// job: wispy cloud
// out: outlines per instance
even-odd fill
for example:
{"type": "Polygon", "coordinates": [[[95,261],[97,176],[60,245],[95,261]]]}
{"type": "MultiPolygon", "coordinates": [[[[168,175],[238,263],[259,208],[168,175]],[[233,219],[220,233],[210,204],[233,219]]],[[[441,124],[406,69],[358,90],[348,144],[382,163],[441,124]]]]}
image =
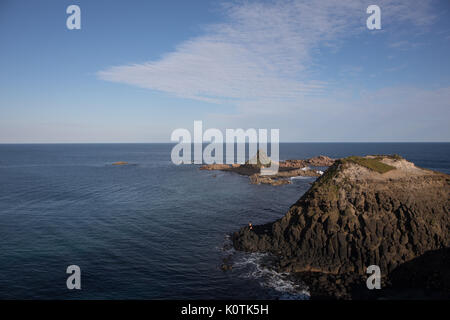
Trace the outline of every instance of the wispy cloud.
{"type": "MultiPolygon", "coordinates": [[[[223,5],[225,21],[208,27],[204,35],[181,43],[174,52],[169,53],[159,60],[136,64],[111,67],[97,73],[101,79],[138,86],[171,94],[180,97],[218,103],[232,102],[243,110],[252,111],[265,105],[270,109],[283,103],[300,103],[307,96],[320,94],[326,87],[327,83],[314,78],[312,71],[315,52],[324,45],[336,45],[340,40],[365,30],[366,9],[370,2],[363,0],[339,1],[332,0],[314,1],[288,1],[267,2],[234,2],[223,5]]],[[[422,26],[429,24],[434,18],[430,11],[430,1],[416,1],[413,7],[410,0],[395,1],[378,1],[383,13],[383,28],[396,23],[405,23],[409,25],[422,26]]]]}
{"type": "Polygon", "coordinates": [[[406,50],[424,45],[423,43],[413,42],[405,40],[398,40],[400,41],[396,41],[389,44],[389,47],[393,48],[397,48],[406,50]]]}

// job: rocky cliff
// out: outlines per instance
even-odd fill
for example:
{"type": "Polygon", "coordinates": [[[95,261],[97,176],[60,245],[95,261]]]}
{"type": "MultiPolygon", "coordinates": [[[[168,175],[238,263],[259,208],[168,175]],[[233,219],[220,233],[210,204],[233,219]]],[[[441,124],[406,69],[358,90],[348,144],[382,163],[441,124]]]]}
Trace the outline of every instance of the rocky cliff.
{"type": "Polygon", "coordinates": [[[417,167],[412,163],[397,156],[369,156],[365,157],[353,157],[337,160],[290,209],[284,217],[275,222],[255,227],[251,230],[244,228],[233,234],[233,244],[237,250],[270,252],[278,257],[278,268],[283,271],[317,273],[333,276],[347,274],[355,276],[365,275],[367,266],[374,264],[380,266],[383,275],[389,275],[399,266],[418,257],[431,250],[439,250],[450,246],[450,176],[417,167]]]}

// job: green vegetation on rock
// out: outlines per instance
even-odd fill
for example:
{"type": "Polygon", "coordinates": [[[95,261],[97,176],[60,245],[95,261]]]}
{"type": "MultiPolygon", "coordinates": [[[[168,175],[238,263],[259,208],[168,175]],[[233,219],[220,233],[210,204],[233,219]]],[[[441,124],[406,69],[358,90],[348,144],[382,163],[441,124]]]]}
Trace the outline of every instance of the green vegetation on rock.
{"type": "Polygon", "coordinates": [[[386,164],[380,161],[381,157],[370,158],[364,157],[355,156],[351,156],[340,160],[343,163],[348,163],[350,162],[358,164],[367,168],[374,171],[382,174],[394,169],[396,168],[394,167],[386,164]]]}

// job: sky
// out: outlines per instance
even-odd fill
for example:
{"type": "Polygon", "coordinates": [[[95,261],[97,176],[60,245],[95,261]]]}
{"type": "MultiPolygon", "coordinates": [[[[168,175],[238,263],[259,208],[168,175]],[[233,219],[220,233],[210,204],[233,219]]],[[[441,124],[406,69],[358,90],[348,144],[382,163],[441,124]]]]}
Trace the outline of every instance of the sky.
{"type": "Polygon", "coordinates": [[[205,1],[158,1],[42,0],[38,1],[0,0],[0,143],[170,142],[171,133],[179,127],[193,131],[194,120],[202,120],[204,129],[279,129],[281,142],[377,142],[450,141],[450,2],[446,0],[366,0],[205,1]],[[74,4],[81,8],[81,30],[70,30],[66,27],[67,7],[74,4]],[[368,30],[366,8],[373,3],[381,8],[381,30],[368,30]]]}

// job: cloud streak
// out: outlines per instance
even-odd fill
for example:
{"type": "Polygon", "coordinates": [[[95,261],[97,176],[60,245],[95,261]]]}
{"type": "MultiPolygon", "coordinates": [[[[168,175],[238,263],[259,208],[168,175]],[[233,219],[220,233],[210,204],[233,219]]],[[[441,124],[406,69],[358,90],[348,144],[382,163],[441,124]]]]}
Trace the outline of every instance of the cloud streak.
{"type": "MultiPolygon", "coordinates": [[[[306,96],[318,96],[326,89],[327,83],[314,78],[313,73],[315,52],[325,45],[336,45],[341,40],[365,30],[366,9],[370,2],[362,0],[340,1],[325,0],[317,1],[234,2],[223,5],[225,21],[208,27],[204,35],[181,43],[175,50],[158,60],[137,64],[114,66],[98,72],[99,79],[137,86],[167,93],[179,97],[221,104],[232,103],[242,111],[257,111],[255,107],[259,104],[272,108],[280,104],[302,103],[306,96]]],[[[406,23],[410,26],[425,26],[431,23],[434,18],[430,11],[430,1],[418,1],[411,10],[411,1],[395,1],[378,1],[383,13],[383,28],[396,23],[406,23]]]]}

